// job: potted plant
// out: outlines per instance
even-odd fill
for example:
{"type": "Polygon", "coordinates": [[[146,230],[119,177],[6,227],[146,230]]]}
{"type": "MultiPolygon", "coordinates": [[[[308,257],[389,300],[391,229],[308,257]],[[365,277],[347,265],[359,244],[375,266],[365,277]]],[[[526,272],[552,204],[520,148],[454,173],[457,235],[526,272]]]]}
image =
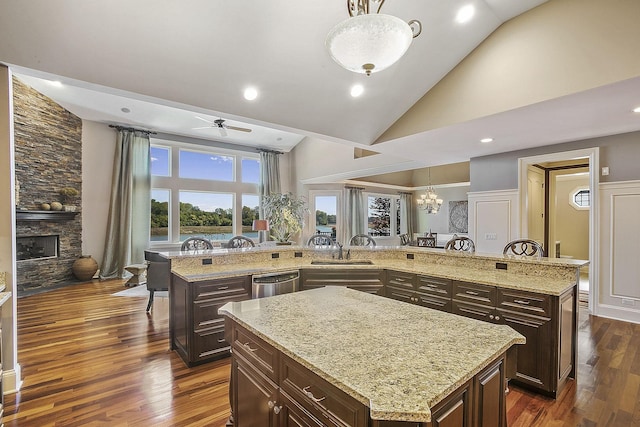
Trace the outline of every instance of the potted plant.
{"type": "Polygon", "coordinates": [[[308,211],[304,198],[296,196],[290,193],[273,193],[263,198],[262,205],[265,217],[269,222],[270,236],[280,244],[289,244],[293,236],[302,230],[304,223],[304,219],[305,215],[308,211]]]}
{"type": "Polygon", "coordinates": [[[65,187],[60,190],[59,193],[61,196],[62,202],[64,205],[64,211],[75,211],[76,207],[72,204],[73,202],[79,194],[79,192],[77,189],[70,187],[65,187]]]}

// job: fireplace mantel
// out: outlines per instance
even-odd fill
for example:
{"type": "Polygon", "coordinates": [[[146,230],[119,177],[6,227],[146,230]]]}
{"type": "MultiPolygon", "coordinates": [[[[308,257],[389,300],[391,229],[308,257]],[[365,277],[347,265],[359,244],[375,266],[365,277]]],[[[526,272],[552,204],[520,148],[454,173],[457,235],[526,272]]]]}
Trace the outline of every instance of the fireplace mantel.
{"type": "Polygon", "coordinates": [[[16,210],[16,221],[64,221],[73,220],[79,212],[63,211],[54,211],[32,210],[16,210]]]}

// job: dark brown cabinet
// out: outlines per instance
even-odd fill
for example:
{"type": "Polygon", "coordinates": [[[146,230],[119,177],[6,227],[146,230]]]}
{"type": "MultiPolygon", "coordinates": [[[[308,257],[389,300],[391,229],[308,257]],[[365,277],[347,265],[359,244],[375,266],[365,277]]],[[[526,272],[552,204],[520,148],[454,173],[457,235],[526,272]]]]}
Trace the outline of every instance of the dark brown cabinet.
{"type": "Polygon", "coordinates": [[[330,268],[332,269],[302,269],[300,274],[301,286],[301,290],[305,290],[328,286],[344,286],[353,289],[374,294],[383,295],[384,287],[384,270],[377,269],[330,268]]]}
{"type": "Polygon", "coordinates": [[[451,280],[423,275],[419,275],[391,270],[387,270],[386,284],[384,296],[394,299],[419,305],[430,308],[448,312],[452,311],[451,297],[452,291],[452,285],[451,280]]]}
{"type": "Polygon", "coordinates": [[[189,282],[173,274],[170,289],[170,332],[171,348],[177,352],[189,367],[228,355],[230,346],[226,341],[224,335],[224,318],[218,315],[218,309],[227,302],[245,300],[250,298],[250,276],[244,276],[195,282],[189,282]]]}

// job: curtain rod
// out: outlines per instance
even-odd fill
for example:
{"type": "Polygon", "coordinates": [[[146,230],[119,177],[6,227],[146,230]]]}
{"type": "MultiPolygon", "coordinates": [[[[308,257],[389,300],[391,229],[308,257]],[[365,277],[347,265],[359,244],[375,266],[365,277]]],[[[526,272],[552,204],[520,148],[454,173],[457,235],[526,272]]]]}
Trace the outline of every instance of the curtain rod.
{"type": "Polygon", "coordinates": [[[397,194],[404,195],[402,194],[407,195],[413,196],[412,195],[414,194],[410,192],[403,192],[401,191],[397,194]]]}
{"type": "Polygon", "coordinates": [[[365,190],[365,188],[363,187],[347,186],[343,187],[346,189],[361,190],[365,190]]]}
{"type": "Polygon", "coordinates": [[[269,153],[280,154],[284,154],[284,153],[279,151],[267,149],[261,148],[257,148],[256,151],[261,152],[269,153]]]}
{"type": "Polygon", "coordinates": [[[118,125],[109,125],[110,128],[114,128],[118,130],[119,131],[124,130],[128,131],[145,133],[148,135],[156,135],[157,133],[153,131],[144,130],[140,129],[136,129],[131,127],[127,127],[118,125]]]}

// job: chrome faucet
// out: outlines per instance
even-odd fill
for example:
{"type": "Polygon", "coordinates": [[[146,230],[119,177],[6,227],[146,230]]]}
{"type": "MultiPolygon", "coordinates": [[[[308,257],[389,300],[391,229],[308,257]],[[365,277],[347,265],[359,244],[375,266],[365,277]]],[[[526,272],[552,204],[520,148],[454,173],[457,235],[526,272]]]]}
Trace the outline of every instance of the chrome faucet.
{"type": "Polygon", "coordinates": [[[350,260],[350,249],[347,250],[346,259],[349,260],[350,260]]]}

